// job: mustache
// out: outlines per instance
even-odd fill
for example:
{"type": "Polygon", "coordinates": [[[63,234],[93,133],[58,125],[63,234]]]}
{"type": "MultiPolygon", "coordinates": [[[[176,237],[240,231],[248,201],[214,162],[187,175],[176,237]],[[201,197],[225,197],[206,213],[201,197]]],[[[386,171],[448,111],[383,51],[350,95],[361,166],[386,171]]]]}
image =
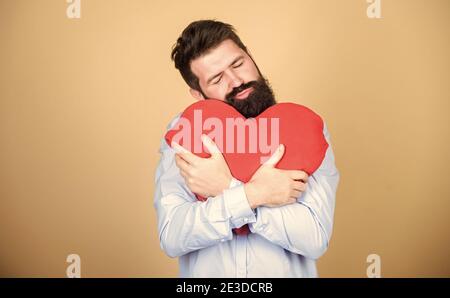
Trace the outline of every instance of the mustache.
{"type": "Polygon", "coordinates": [[[248,88],[257,86],[257,81],[250,81],[250,82],[243,84],[238,87],[234,88],[233,89],[226,97],[227,100],[235,99],[233,98],[239,93],[243,91],[248,88]]]}

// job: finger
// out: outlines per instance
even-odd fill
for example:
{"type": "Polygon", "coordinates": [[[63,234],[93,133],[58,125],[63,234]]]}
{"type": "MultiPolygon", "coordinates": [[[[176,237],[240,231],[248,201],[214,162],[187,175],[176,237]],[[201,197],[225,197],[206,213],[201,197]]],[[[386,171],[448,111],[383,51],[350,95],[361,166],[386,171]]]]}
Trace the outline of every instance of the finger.
{"type": "Polygon", "coordinates": [[[179,154],[180,153],[176,154],[175,160],[176,164],[180,170],[185,171],[183,172],[188,172],[190,168],[191,167],[189,163],[185,161],[182,157],[181,158],[179,154]]]}
{"type": "Polygon", "coordinates": [[[174,149],[176,150],[178,155],[183,159],[190,164],[194,164],[198,161],[199,157],[198,157],[183,147],[177,143],[173,141],[171,144],[174,149]]]}
{"type": "Polygon", "coordinates": [[[207,149],[208,151],[211,155],[215,155],[222,154],[218,147],[217,146],[208,135],[202,134],[201,137],[202,142],[207,149]]]}
{"type": "Polygon", "coordinates": [[[274,153],[263,165],[267,165],[273,167],[275,167],[278,162],[280,161],[284,154],[284,145],[282,144],[280,144],[277,148],[274,153]]]}
{"type": "Polygon", "coordinates": [[[293,184],[293,189],[298,190],[296,191],[301,191],[301,192],[305,191],[306,186],[305,183],[298,181],[294,181],[293,184]]]}
{"type": "Polygon", "coordinates": [[[289,197],[287,201],[282,205],[284,206],[289,205],[297,202],[297,197],[289,197]]]}
{"type": "Polygon", "coordinates": [[[292,198],[295,198],[296,199],[300,196],[301,192],[296,190],[292,190],[290,194],[291,199],[292,198]]]}
{"type": "Polygon", "coordinates": [[[189,151],[179,144],[177,142],[173,141],[171,143],[171,147],[178,153],[184,153],[188,152],[190,153],[189,151]]]}
{"type": "Polygon", "coordinates": [[[188,175],[187,176],[187,172],[183,171],[185,170],[180,169],[180,173],[183,178],[186,179],[187,179],[188,175]]]}
{"type": "Polygon", "coordinates": [[[301,180],[306,183],[308,181],[308,177],[309,177],[307,173],[303,171],[297,170],[292,170],[291,169],[290,174],[291,179],[297,180],[301,180]]]}

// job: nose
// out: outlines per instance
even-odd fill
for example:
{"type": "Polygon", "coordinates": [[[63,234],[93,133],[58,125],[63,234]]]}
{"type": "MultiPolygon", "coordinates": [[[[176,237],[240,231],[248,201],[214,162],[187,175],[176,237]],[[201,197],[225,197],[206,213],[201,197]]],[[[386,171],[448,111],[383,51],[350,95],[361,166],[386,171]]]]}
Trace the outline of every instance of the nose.
{"type": "Polygon", "coordinates": [[[234,88],[241,86],[244,82],[237,74],[232,71],[230,71],[229,74],[230,81],[229,86],[231,90],[234,88]]]}

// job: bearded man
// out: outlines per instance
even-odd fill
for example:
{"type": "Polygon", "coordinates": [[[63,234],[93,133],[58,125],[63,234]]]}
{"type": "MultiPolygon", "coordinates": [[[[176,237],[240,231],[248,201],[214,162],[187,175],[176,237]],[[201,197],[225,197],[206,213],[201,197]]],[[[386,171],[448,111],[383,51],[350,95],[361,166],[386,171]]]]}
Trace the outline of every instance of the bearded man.
{"type": "MultiPolygon", "coordinates": [[[[329,145],[319,168],[310,177],[303,171],[277,169],[275,165],[283,157],[284,149],[282,143],[269,160],[254,173],[251,180],[245,183],[233,177],[222,155],[217,153],[209,158],[202,158],[184,150],[177,150],[177,144],[170,146],[163,137],[160,148],[161,158],[156,171],[154,205],[157,211],[159,236],[161,247],[169,257],[179,257],[179,277],[317,277],[316,261],[327,250],[332,232],[336,192],[339,181],[339,173],[336,167],[328,130],[324,123],[323,134],[329,145]],[[249,226],[250,234],[236,234],[232,231],[245,225],[249,226]],[[195,194],[199,194],[209,198],[202,202],[197,200],[195,194]]],[[[232,106],[246,118],[255,117],[277,103],[271,87],[231,25],[211,20],[200,20],[192,23],[186,27],[173,48],[171,57],[190,89],[190,94],[197,100],[219,99],[232,106]]],[[[211,139],[203,138],[205,145],[212,151],[215,145],[211,139]]],[[[170,123],[166,129],[171,129],[179,119],[180,113],[170,123]]]]}

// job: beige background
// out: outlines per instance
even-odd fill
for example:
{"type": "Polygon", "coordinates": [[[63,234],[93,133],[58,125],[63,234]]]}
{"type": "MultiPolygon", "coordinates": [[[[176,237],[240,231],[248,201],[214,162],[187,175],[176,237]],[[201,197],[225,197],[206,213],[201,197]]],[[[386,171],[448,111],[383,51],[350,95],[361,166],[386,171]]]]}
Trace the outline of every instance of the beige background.
{"type": "Polygon", "coordinates": [[[82,277],[171,277],[177,275],[177,261],[166,256],[159,247],[153,203],[154,173],[159,158],[158,147],[168,121],[193,101],[184,83],[169,58],[170,49],[183,28],[191,21],[204,18],[216,18],[233,24],[273,86],[279,101],[292,101],[306,105],[324,117],[330,130],[341,179],[337,197],[334,232],[329,250],[318,262],[321,277],[366,277],[366,256],[373,253],[381,255],[382,277],[450,276],[449,158],[450,64],[450,1],[382,0],[382,19],[369,19],[366,15],[367,1],[257,1],[223,0],[191,1],[81,1],[81,19],[67,19],[65,0],[37,1],[0,0],[0,276],[65,276],[66,256],[71,253],[80,254],[82,277]]]}

